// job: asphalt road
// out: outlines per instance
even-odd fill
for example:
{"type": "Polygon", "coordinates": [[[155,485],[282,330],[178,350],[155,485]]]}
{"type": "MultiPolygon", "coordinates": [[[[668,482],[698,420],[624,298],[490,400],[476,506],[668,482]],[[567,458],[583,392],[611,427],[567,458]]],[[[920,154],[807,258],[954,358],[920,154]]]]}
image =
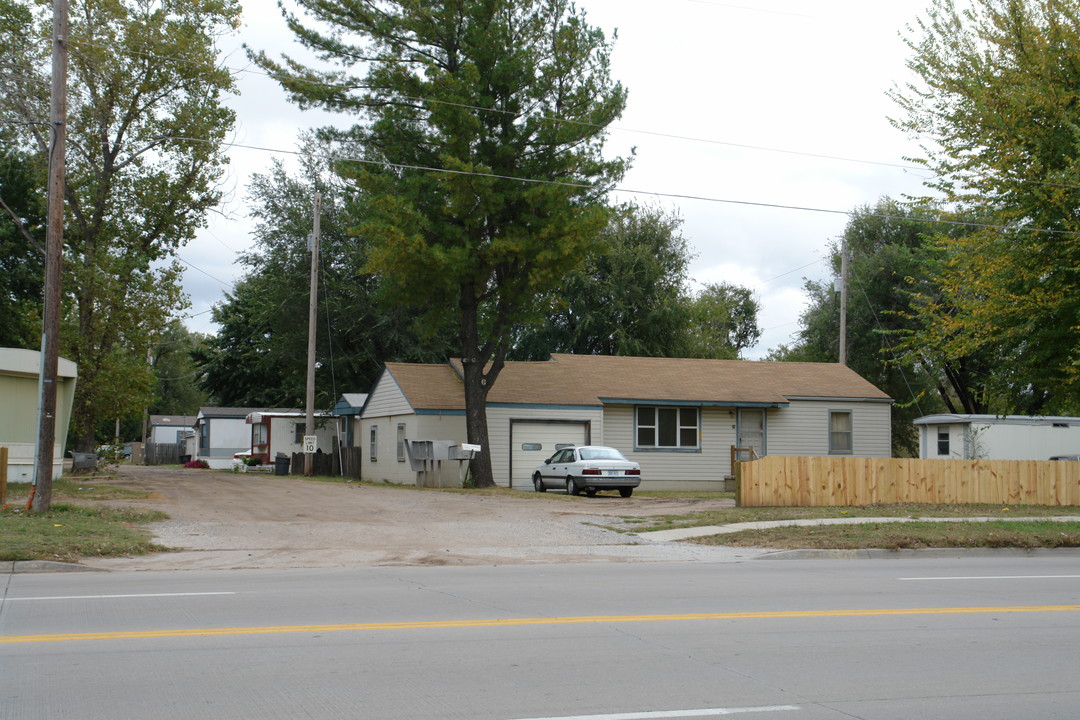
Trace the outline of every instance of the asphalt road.
{"type": "Polygon", "coordinates": [[[564,718],[600,720],[742,716],[799,720],[927,718],[1076,719],[1080,714],[1080,568],[1074,553],[1027,557],[1010,555],[880,560],[766,560],[440,567],[376,566],[344,569],[8,574],[0,608],[0,719],[75,717],[87,720],[127,718],[331,718],[521,720],[564,718]]]}

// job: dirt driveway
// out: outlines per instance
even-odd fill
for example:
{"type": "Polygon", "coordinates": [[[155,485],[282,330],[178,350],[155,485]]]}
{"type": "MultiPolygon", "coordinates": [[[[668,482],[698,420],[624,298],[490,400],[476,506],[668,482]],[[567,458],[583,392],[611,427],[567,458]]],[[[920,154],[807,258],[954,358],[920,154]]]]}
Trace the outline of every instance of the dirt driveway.
{"type": "Polygon", "coordinates": [[[299,478],[124,465],[115,484],[153,492],[151,499],[123,502],[164,511],[171,519],[149,526],[159,543],[180,551],[127,558],[86,558],[82,564],[98,568],[140,570],[332,567],[379,565],[488,565],[533,563],[726,559],[754,555],[752,550],[653,542],[611,529],[627,527],[626,518],[640,518],[734,505],[732,501],[605,496],[568,498],[527,493],[508,497],[417,491],[413,489],[308,481],[299,478]]]}

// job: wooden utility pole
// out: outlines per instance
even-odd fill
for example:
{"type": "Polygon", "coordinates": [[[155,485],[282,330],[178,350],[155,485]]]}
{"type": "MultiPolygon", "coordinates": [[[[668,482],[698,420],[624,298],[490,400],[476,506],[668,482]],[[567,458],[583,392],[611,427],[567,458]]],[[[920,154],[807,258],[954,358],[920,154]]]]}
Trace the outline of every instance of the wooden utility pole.
{"type": "Polygon", "coordinates": [[[839,320],[840,324],[839,333],[839,357],[838,362],[843,365],[847,365],[847,304],[848,282],[848,253],[846,239],[842,242],[840,293],[840,303],[839,320]]]}
{"type": "MultiPolygon", "coordinates": [[[[318,270],[321,200],[320,194],[316,193],[314,199],[313,231],[310,244],[311,260],[309,310],[306,394],[306,412],[305,437],[314,436],[315,357],[318,279],[318,270]]],[[[307,452],[305,447],[305,476],[313,475],[314,454],[307,452]]]]}
{"type": "Polygon", "coordinates": [[[56,439],[57,391],[61,302],[61,268],[63,241],[65,173],[68,0],[54,0],[50,127],[47,228],[42,341],[42,359],[40,369],[40,394],[32,508],[36,511],[50,510],[54,447],[56,439]]]}

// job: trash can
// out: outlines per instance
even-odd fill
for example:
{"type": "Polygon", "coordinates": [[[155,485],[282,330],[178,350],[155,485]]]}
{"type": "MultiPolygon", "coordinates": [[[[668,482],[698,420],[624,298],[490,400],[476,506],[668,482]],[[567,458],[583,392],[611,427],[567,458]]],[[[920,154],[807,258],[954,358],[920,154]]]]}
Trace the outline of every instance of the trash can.
{"type": "Polygon", "coordinates": [[[275,476],[286,476],[289,474],[290,462],[290,458],[283,454],[278,454],[275,459],[275,476]]]}

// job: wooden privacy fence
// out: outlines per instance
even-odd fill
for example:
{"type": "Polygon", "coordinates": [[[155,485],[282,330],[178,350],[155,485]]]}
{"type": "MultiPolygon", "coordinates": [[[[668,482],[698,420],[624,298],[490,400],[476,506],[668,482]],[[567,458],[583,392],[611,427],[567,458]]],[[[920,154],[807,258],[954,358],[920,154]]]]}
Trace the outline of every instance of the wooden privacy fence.
{"type": "Polygon", "coordinates": [[[146,443],[144,450],[144,463],[147,465],[168,465],[179,464],[183,445],[175,443],[146,443]]]}
{"type": "MultiPolygon", "coordinates": [[[[344,447],[340,449],[341,455],[340,459],[336,449],[329,453],[318,453],[314,454],[313,475],[320,476],[342,476],[352,479],[360,479],[360,464],[362,448],[356,447],[344,447]]],[[[290,461],[290,475],[304,475],[305,465],[305,453],[292,453],[290,461]]]]}
{"type": "Polygon", "coordinates": [[[851,506],[899,503],[951,504],[970,503],[1058,505],[1080,505],[1080,462],[1058,461],[958,460],[831,457],[791,457],[769,456],[754,461],[737,463],[737,501],[740,506],[851,506]]]}

